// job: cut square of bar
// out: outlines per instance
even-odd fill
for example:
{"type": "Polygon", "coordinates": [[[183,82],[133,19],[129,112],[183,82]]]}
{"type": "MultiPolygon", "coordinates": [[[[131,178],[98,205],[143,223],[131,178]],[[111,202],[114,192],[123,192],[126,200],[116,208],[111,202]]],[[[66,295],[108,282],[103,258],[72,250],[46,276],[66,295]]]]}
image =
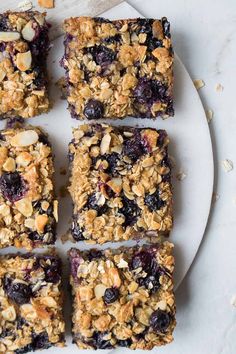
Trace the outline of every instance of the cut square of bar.
{"type": "Polygon", "coordinates": [[[104,251],[95,250],[83,251],[74,248],[69,251],[71,270],[70,282],[72,287],[73,303],[72,333],[74,341],[80,349],[108,349],[120,346],[135,349],[151,349],[155,346],[167,344],[173,340],[172,333],[176,324],[175,317],[175,300],[173,292],[173,279],[174,259],[172,255],[173,244],[165,241],[163,244],[130,248],[122,248],[114,250],[108,249],[104,251]]]}
{"type": "Polygon", "coordinates": [[[29,249],[46,245],[54,244],[55,240],[55,229],[58,218],[58,203],[54,196],[53,176],[54,170],[52,156],[52,150],[46,134],[38,127],[29,126],[13,129],[8,129],[0,131],[0,248],[11,246],[22,247],[29,249]]]}
{"type": "Polygon", "coordinates": [[[64,336],[65,326],[62,314],[61,270],[61,263],[60,259],[53,255],[16,255],[0,256],[0,305],[1,309],[0,314],[0,353],[25,353],[41,349],[46,349],[54,345],[60,347],[64,346],[64,336]]]}
{"type": "Polygon", "coordinates": [[[29,118],[48,111],[49,107],[49,103],[47,85],[46,62],[49,46],[48,29],[49,27],[45,19],[45,14],[36,11],[24,12],[8,12],[0,14],[0,119],[16,117],[29,118]]]}
{"type": "Polygon", "coordinates": [[[73,139],[69,146],[69,154],[71,173],[69,190],[74,206],[72,228],[72,235],[76,241],[85,240],[91,243],[102,243],[110,241],[117,241],[126,240],[136,237],[141,237],[149,235],[156,236],[163,234],[167,236],[172,228],[172,203],[171,170],[167,151],[169,140],[167,134],[164,130],[157,130],[149,128],[117,127],[95,124],[97,125],[83,125],[73,131],[73,139]]]}
{"type": "Polygon", "coordinates": [[[112,21],[102,18],[79,17],[66,19],[64,23],[65,37],[65,54],[62,60],[62,64],[66,70],[67,92],[67,99],[72,117],[79,119],[122,118],[127,116],[155,118],[159,116],[165,118],[174,115],[173,104],[173,54],[170,31],[170,25],[165,17],[160,20],[152,19],[129,19],[112,21]]]}

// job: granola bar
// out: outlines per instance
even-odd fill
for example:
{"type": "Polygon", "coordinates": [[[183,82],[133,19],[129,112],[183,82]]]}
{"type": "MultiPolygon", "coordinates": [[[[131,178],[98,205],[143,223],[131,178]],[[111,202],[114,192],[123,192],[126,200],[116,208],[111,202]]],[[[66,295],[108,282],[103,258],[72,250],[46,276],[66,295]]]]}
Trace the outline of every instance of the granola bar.
{"type": "Polygon", "coordinates": [[[160,116],[164,118],[174,115],[173,104],[173,52],[171,43],[170,24],[164,16],[161,20],[147,19],[129,19],[112,21],[102,18],[79,17],[64,20],[65,40],[65,52],[62,63],[66,71],[67,89],[67,97],[71,116],[78,119],[123,118],[127,116],[155,118],[160,116]]]}
{"type": "Polygon", "coordinates": [[[52,150],[46,135],[40,128],[29,126],[25,128],[8,129],[0,131],[0,248],[13,245],[17,247],[23,247],[30,249],[41,246],[55,243],[55,228],[58,217],[57,211],[58,207],[58,202],[54,198],[54,189],[52,179],[54,171],[52,157],[52,150]]]}
{"type": "Polygon", "coordinates": [[[82,251],[72,248],[69,253],[71,268],[71,274],[70,279],[74,301],[73,306],[74,311],[72,320],[73,324],[72,332],[74,341],[80,349],[107,349],[119,346],[128,347],[132,349],[151,349],[155,346],[167,344],[173,340],[172,333],[176,323],[175,318],[175,300],[173,292],[173,277],[174,259],[172,255],[173,244],[166,242],[159,245],[101,251],[97,250],[82,251]]]}
{"type": "Polygon", "coordinates": [[[48,255],[31,255],[9,255],[0,257],[0,353],[12,353],[21,354],[40,349],[45,349],[55,345],[60,347],[64,346],[64,332],[65,328],[62,311],[61,272],[61,262],[56,256],[48,255]]]}
{"type": "Polygon", "coordinates": [[[36,11],[20,12],[9,12],[0,14],[0,119],[18,116],[24,118],[28,118],[48,111],[49,107],[46,72],[46,62],[49,46],[48,29],[49,27],[45,19],[45,14],[36,11]]]}
{"type": "Polygon", "coordinates": [[[69,190],[74,204],[73,220],[71,230],[75,241],[85,240],[91,243],[127,240],[143,233],[147,235],[152,231],[151,235],[168,234],[172,227],[172,196],[170,166],[167,149],[169,140],[167,134],[164,130],[157,130],[149,128],[115,127],[95,124],[97,125],[82,125],[78,128],[74,129],[73,138],[69,146],[69,156],[71,167],[71,173],[69,190]]]}

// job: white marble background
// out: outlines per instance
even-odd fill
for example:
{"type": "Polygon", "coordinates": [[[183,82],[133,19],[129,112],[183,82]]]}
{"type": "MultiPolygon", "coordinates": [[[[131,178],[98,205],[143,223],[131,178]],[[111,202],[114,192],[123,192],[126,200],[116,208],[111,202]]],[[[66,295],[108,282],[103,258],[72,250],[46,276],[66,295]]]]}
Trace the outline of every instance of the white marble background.
{"type": "MultiPolygon", "coordinates": [[[[178,314],[177,315],[178,325],[175,332],[175,342],[164,348],[156,349],[156,353],[175,354],[236,354],[236,111],[235,107],[236,99],[235,83],[236,79],[236,0],[129,0],[128,2],[147,17],[156,17],[167,16],[171,22],[173,38],[175,49],[188,70],[193,79],[204,79],[205,85],[199,92],[206,109],[212,109],[214,114],[210,127],[213,144],[215,167],[215,191],[220,197],[213,205],[207,229],[202,244],[195,260],[188,274],[178,290],[177,295],[178,314]],[[235,168],[230,172],[225,172],[221,164],[224,159],[229,159],[233,161],[235,168]],[[220,83],[223,87],[223,91],[217,93],[215,86],[220,83]],[[233,297],[235,302],[233,306],[233,297]]],[[[94,9],[94,13],[99,10],[103,11],[121,0],[56,0],[56,9],[48,11],[60,17],[70,5],[81,7],[82,13],[86,12],[87,6],[94,9]]],[[[16,7],[20,0],[0,0],[0,11],[16,7]]],[[[193,134],[199,133],[193,127],[193,134]]],[[[202,178],[208,172],[203,170],[202,178]]],[[[186,242],[191,242],[191,235],[186,242]]],[[[201,144],[201,135],[198,142],[201,144]]]]}

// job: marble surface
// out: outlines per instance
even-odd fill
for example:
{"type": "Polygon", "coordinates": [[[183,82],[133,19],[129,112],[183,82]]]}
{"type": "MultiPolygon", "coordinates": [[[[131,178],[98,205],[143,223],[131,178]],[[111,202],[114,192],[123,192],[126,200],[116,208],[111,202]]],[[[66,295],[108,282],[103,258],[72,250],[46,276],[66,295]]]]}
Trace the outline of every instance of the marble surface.
{"type": "MultiPolygon", "coordinates": [[[[164,348],[156,349],[156,353],[175,354],[236,354],[236,308],[231,303],[232,297],[236,295],[236,138],[236,113],[234,109],[235,93],[234,82],[236,75],[235,55],[236,51],[236,0],[177,0],[129,0],[128,2],[147,17],[154,17],[167,16],[171,22],[175,49],[193,78],[204,80],[205,85],[199,92],[205,108],[214,110],[214,117],[210,123],[210,127],[214,150],[215,168],[215,192],[219,195],[219,199],[213,204],[207,229],[201,246],[197,256],[188,274],[178,290],[177,295],[178,314],[177,315],[178,325],[175,332],[175,342],[164,348]],[[221,162],[227,158],[234,162],[235,168],[230,172],[225,172],[221,162]],[[224,87],[223,91],[217,92],[215,88],[219,83],[224,87]]],[[[66,7],[72,5],[77,7],[80,3],[81,13],[86,13],[89,6],[95,14],[102,5],[102,11],[119,1],[109,0],[76,0],[56,0],[60,9],[51,10],[61,16],[66,14],[66,7]]],[[[0,10],[17,7],[18,0],[0,1],[0,10]]],[[[202,172],[202,178],[207,174],[207,170],[202,172]]],[[[193,127],[193,134],[198,134],[193,127]]],[[[191,242],[191,235],[186,242],[191,242]]],[[[199,134],[199,145],[202,138],[199,134]]]]}
{"type": "MultiPolygon", "coordinates": [[[[235,57],[236,53],[236,0],[197,0],[176,0],[128,0],[129,3],[146,16],[167,16],[171,22],[175,49],[188,70],[193,79],[204,79],[205,85],[199,92],[205,108],[214,110],[214,116],[210,124],[210,129],[213,143],[215,166],[215,190],[219,195],[219,199],[213,204],[207,229],[198,254],[187,276],[177,291],[178,323],[175,333],[175,342],[166,348],[156,350],[156,352],[168,354],[236,354],[236,308],[231,303],[232,297],[236,295],[236,138],[236,112],[233,105],[235,94],[234,82],[236,75],[235,57]],[[224,159],[231,159],[234,163],[234,169],[230,172],[225,172],[221,164],[224,159]],[[219,82],[224,88],[222,92],[218,92],[214,89],[219,82]]],[[[207,174],[207,170],[202,172],[202,179],[207,174]]],[[[193,134],[199,133],[193,127],[193,134]]],[[[191,242],[190,234],[186,242],[191,242]]],[[[198,142],[201,144],[201,135],[198,142]]]]}

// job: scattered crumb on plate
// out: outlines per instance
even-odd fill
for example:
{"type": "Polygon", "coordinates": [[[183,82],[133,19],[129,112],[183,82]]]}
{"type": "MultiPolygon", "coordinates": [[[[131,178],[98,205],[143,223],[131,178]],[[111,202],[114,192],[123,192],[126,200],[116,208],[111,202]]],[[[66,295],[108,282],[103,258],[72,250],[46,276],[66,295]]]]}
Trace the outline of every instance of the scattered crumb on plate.
{"type": "Polygon", "coordinates": [[[31,1],[30,0],[27,0],[19,2],[18,7],[18,9],[19,7],[21,11],[27,11],[32,9],[33,7],[33,5],[31,1]]]}
{"type": "Polygon", "coordinates": [[[212,203],[215,203],[220,197],[218,193],[214,192],[213,191],[212,198],[212,203]]]}
{"type": "Polygon", "coordinates": [[[38,0],[38,5],[41,7],[51,9],[49,8],[54,8],[54,0],[38,0]]]}
{"type": "Polygon", "coordinates": [[[60,174],[62,175],[66,175],[67,171],[65,167],[60,167],[60,174]]]}
{"type": "Polygon", "coordinates": [[[236,307],[236,295],[234,295],[231,297],[231,301],[230,302],[232,306],[236,307]]]}
{"type": "Polygon", "coordinates": [[[210,109],[209,109],[205,111],[206,113],[206,117],[209,124],[210,122],[213,118],[213,111],[210,109]]]}
{"type": "Polygon", "coordinates": [[[60,237],[62,244],[66,243],[68,241],[75,243],[75,241],[72,236],[70,231],[68,230],[65,234],[60,237]]]}
{"type": "Polygon", "coordinates": [[[176,162],[175,158],[171,155],[169,155],[169,160],[172,168],[174,168],[176,166],[176,162]]]}
{"type": "Polygon", "coordinates": [[[194,85],[197,90],[198,90],[203,87],[205,86],[205,84],[203,80],[199,79],[194,79],[196,80],[193,80],[194,85]]]}
{"type": "Polygon", "coordinates": [[[221,92],[225,89],[224,88],[220,83],[218,83],[215,88],[215,89],[217,92],[221,92]]]}
{"type": "Polygon", "coordinates": [[[222,165],[225,171],[228,172],[232,171],[234,167],[233,164],[233,162],[231,161],[232,160],[226,159],[222,161],[222,165]]]}
{"type": "Polygon", "coordinates": [[[62,99],[66,99],[67,95],[67,86],[66,81],[64,77],[61,77],[55,84],[58,88],[59,86],[59,88],[61,92],[61,97],[62,99]]]}
{"type": "Polygon", "coordinates": [[[176,178],[180,181],[184,180],[187,176],[187,174],[181,170],[176,174],[176,178]]]}
{"type": "Polygon", "coordinates": [[[65,198],[68,194],[67,186],[63,185],[64,186],[61,186],[59,190],[59,194],[61,198],[65,198]]]}

